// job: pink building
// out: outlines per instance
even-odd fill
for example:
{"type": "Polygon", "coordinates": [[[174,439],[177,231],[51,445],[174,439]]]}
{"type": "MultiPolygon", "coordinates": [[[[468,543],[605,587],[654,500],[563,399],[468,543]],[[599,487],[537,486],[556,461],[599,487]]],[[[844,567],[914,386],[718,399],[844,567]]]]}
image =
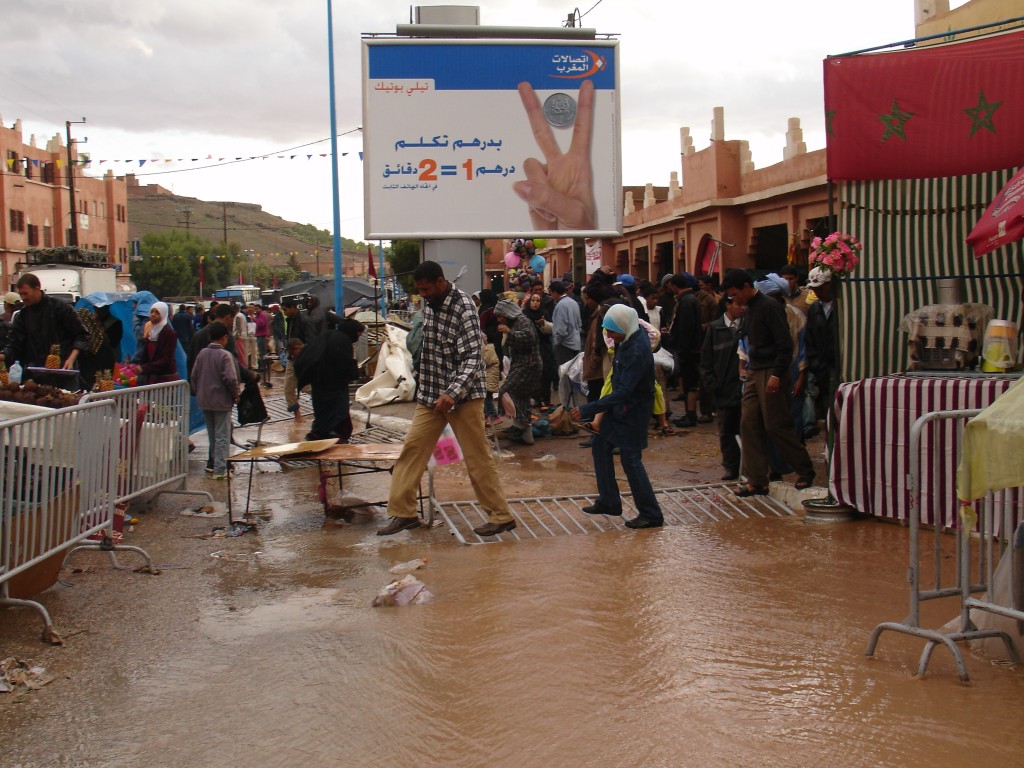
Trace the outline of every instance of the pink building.
{"type": "MultiPolygon", "coordinates": [[[[624,236],[580,243],[574,271],[578,280],[588,271],[580,262],[585,253],[592,268],[595,262],[612,265],[619,274],[625,272],[654,281],[666,273],[689,271],[696,274],[708,271],[716,241],[732,245],[720,245],[713,270],[719,274],[732,267],[774,270],[791,261],[805,265],[811,238],[829,232],[825,150],[807,152],[798,118],[790,118],[783,162],[755,170],[747,141],[725,139],[723,108],[715,109],[710,146],[700,150],[694,149],[688,128],[681,128],[681,169],[670,174],[669,186],[626,187],[623,191],[624,236]],[[712,243],[698,253],[702,240],[712,243]]],[[[572,240],[553,239],[544,255],[553,266],[553,276],[571,270],[572,240]]]]}
{"type": "MultiPolygon", "coordinates": [[[[34,136],[25,144],[20,120],[10,127],[0,124],[0,157],[3,161],[0,197],[0,283],[6,291],[16,270],[16,264],[24,260],[27,249],[68,245],[70,240],[70,197],[68,183],[67,148],[60,134],[55,134],[43,148],[38,147],[34,136]]],[[[72,167],[75,185],[78,244],[81,248],[108,253],[108,262],[128,273],[127,189],[123,180],[117,180],[109,170],[102,179],[85,176],[79,164],[76,147],[72,146],[72,167]]]]}

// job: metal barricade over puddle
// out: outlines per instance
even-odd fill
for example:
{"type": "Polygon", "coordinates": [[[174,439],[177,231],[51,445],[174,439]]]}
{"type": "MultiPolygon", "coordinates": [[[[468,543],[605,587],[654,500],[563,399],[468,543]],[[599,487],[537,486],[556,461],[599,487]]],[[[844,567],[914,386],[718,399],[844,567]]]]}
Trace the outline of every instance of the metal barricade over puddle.
{"type": "Polygon", "coordinates": [[[901,621],[882,622],[873,629],[865,653],[866,657],[874,657],[882,634],[888,630],[926,640],[915,672],[919,677],[925,674],[934,650],[941,645],[950,651],[962,683],[970,679],[959,643],[991,639],[1001,641],[1012,664],[1020,664],[1020,655],[1010,635],[999,627],[981,627],[982,614],[990,614],[1024,623],[1024,610],[995,602],[992,594],[997,590],[996,567],[1005,557],[1008,574],[1005,583],[1012,585],[1024,584],[1020,571],[1023,566],[1015,560],[1012,538],[1024,515],[1021,511],[1024,488],[1009,488],[995,492],[975,501],[976,521],[965,518],[959,500],[947,495],[941,487],[928,487],[923,481],[925,466],[938,464],[938,457],[945,455],[951,445],[963,446],[962,435],[966,422],[982,413],[981,408],[927,412],[915,421],[910,434],[909,498],[908,502],[909,552],[907,578],[910,586],[908,615],[901,621]],[[933,629],[922,626],[921,605],[924,601],[959,598],[960,610],[956,626],[933,629]],[[942,540],[948,527],[955,528],[957,554],[954,563],[943,566],[942,540]],[[921,528],[932,528],[931,547],[921,545],[921,528]]]}
{"type": "Polygon", "coordinates": [[[99,536],[101,541],[80,544],[79,548],[135,551],[144,557],[151,568],[149,556],[137,547],[114,546],[112,539],[115,499],[113,494],[117,439],[116,407],[109,399],[0,422],[0,606],[29,607],[39,611],[44,621],[43,641],[61,644],[44,605],[28,599],[54,584],[61,566],[75,544],[99,536]]]}
{"type": "MultiPolygon", "coordinates": [[[[479,544],[526,540],[620,530],[626,530],[623,521],[637,515],[630,494],[622,494],[624,517],[585,514],[581,508],[594,502],[594,495],[555,496],[509,499],[510,510],[517,523],[515,530],[495,536],[482,538],[473,533],[473,528],[487,522],[487,515],[476,501],[434,501],[435,511],[447,524],[453,535],[463,544],[479,544]]],[[[733,493],[733,484],[707,484],[656,490],[656,495],[663,512],[666,527],[704,522],[715,522],[754,517],[788,517],[794,515],[791,509],[768,496],[740,498],[733,493]]]]}

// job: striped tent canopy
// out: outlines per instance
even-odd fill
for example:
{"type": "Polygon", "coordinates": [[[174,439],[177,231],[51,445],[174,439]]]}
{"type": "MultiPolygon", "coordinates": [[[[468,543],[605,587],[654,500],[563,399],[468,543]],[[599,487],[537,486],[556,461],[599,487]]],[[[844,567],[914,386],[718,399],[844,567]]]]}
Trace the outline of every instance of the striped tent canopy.
{"type": "Polygon", "coordinates": [[[938,280],[958,277],[962,286],[962,302],[992,305],[995,318],[1013,321],[1021,327],[1022,313],[1021,288],[1024,281],[1024,247],[1020,242],[1005,246],[977,261],[965,239],[992,199],[1014,174],[1016,168],[986,173],[939,178],[839,182],[839,230],[855,235],[864,245],[862,260],[853,276],[844,281],[838,299],[840,318],[841,376],[848,381],[894,373],[907,369],[907,336],[898,330],[903,316],[920,307],[938,303],[938,280]]]}

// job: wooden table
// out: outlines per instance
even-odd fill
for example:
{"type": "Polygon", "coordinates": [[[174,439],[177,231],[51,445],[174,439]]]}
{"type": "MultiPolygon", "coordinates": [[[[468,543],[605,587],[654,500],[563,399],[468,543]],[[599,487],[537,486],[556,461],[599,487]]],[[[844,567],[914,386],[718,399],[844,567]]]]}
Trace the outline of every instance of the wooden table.
{"type": "MultiPolygon", "coordinates": [[[[316,462],[319,469],[323,463],[332,463],[336,466],[339,490],[343,490],[343,477],[384,472],[391,473],[401,454],[402,443],[341,444],[333,440],[321,440],[275,446],[260,446],[229,457],[228,463],[249,463],[250,467],[244,516],[249,516],[253,471],[257,461],[271,461],[284,465],[293,462],[316,462]]],[[[428,528],[433,522],[434,509],[433,480],[433,467],[428,465],[428,494],[419,493],[420,514],[428,528]]],[[[231,474],[229,470],[228,475],[228,505],[229,523],[233,521],[232,509],[231,474]]],[[[365,502],[358,506],[387,503],[382,502],[365,502]]],[[[327,503],[324,499],[325,514],[327,510],[327,503]]]]}

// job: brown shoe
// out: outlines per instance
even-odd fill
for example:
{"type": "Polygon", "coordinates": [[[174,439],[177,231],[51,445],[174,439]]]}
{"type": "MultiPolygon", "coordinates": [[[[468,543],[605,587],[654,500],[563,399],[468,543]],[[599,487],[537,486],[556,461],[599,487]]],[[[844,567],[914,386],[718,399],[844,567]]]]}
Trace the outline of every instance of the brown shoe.
{"type": "Polygon", "coordinates": [[[397,517],[393,516],[387,525],[377,530],[376,535],[381,536],[387,536],[395,534],[405,530],[418,528],[421,525],[417,517],[397,517]]]}
{"type": "Polygon", "coordinates": [[[512,520],[504,523],[488,523],[472,530],[480,537],[497,535],[512,530],[516,528],[516,522],[512,520]]]}

